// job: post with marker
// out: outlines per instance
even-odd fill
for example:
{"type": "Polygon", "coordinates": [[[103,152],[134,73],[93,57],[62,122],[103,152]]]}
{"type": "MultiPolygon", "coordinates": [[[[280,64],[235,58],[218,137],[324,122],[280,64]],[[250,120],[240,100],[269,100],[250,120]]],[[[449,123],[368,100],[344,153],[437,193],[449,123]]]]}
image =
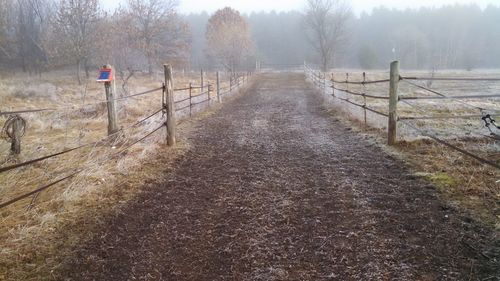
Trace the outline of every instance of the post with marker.
{"type": "Polygon", "coordinates": [[[106,94],[107,105],[108,115],[108,135],[112,135],[119,131],[118,124],[117,109],[115,93],[115,83],[113,77],[114,74],[113,67],[109,65],[105,65],[100,69],[99,76],[96,82],[104,83],[105,90],[106,94]]]}

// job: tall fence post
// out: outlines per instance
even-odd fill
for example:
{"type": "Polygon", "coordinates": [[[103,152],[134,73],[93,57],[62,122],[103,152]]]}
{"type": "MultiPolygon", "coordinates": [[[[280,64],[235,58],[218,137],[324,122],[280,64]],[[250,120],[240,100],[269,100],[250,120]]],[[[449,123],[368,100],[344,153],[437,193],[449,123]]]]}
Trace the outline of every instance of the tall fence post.
{"type": "Polygon", "coordinates": [[[390,66],[390,86],[389,109],[388,132],[388,144],[392,145],[396,144],[397,138],[397,121],[398,117],[397,114],[398,94],[398,90],[400,77],[399,72],[399,61],[393,61],[390,66]]]}
{"type": "Polygon", "coordinates": [[[201,79],[201,84],[200,93],[201,95],[204,91],[204,72],[202,68],[201,71],[200,75],[201,79]]]}
{"type": "Polygon", "coordinates": [[[326,92],[326,79],[327,73],[325,72],[323,76],[323,94],[327,93],[326,92]]]}
{"type": "Polygon", "coordinates": [[[222,102],[221,98],[220,89],[220,74],[218,70],[216,73],[216,85],[217,97],[218,103],[221,103],[222,102]]]}
{"type": "MultiPolygon", "coordinates": [[[[346,73],[346,89],[348,93],[349,91],[349,73],[346,73]]],[[[349,94],[347,94],[346,97],[347,100],[349,100],[349,94]]]]}
{"type": "Polygon", "coordinates": [[[25,129],[25,121],[20,116],[16,115],[11,119],[12,125],[11,124],[12,131],[8,134],[11,134],[11,153],[15,155],[17,155],[21,154],[21,139],[25,129]]]}
{"type": "MultiPolygon", "coordinates": [[[[119,129],[118,128],[118,123],[117,110],[116,99],[115,94],[114,79],[110,82],[106,82],[104,83],[106,95],[108,115],[108,135],[112,135],[116,133],[119,129]]],[[[105,65],[104,68],[108,69],[112,69],[112,73],[114,73],[114,71],[113,67],[109,65],[105,65]]]]}
{"type": "Polygon", "coordinates": [[[189,85],[189,112],[191,118],[192,116],[192,87],[193,89],[192,84],[192,82],[190,82],[189,85]]]}
{"type": "Polygon", "coordinates": [[[174,146],[176,143],[176,126],[175,113],[174,94],[173,75],[171,66],[164,64],[165,84],[166,97],[167,109],[167,119],[166,123],[167,129],[167,142],[168,146],[174,146]]]}
{"type": "Polygon", "coordinates": [[[332,94],[332,96],[335,97],[335,84],[334,79],[335,81],[334,73],[332,73],[331,76],[332,94]]]}
{"type": "Polygon", "coordinates": [[[208,104],[210,105],[211,98],[212,86],[210,83],[209,81],[207,87],[208,87],[207,94],[208,104]]]}
{"type": "Polygon", "coordinates": [[[365,86],[366,80],[366,72],[363,72],[363,85],[362,83],[363,89],[363,103],[364,117],[364,121],[365,127],[367,124],[367,107],[366,90],[366,84],[365,86]]]}

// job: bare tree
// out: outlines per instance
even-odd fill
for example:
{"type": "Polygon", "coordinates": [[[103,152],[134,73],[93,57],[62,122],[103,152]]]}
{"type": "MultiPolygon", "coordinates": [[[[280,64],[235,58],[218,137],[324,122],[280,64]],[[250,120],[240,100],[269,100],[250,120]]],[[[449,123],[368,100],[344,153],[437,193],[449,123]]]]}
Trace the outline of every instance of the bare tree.
{"type": "Polygon", "coordinates": [[[346,33],[347,22],[351,16],[350,7],[342,0],[307,0],[307,6],[304,18],[308,31],[309,40],[312,46],[318,53],[320,55],[322,68],[326,72],[329,67],[333,65],[335,56],[346,39],[347,31],[346,33]]]}
{"type": "Polygon", "coordinates": [[[134,33],[134,28],[130,26],[131,19],[130,15],[123,9],[119,9],[110,17],[104,18],[102,24],[109,27],[101,31],[101,35],[108,40],[98,40],[96,43],[95,53],[93,56],[96,62],[102,63],[109,63],[113,65],[120,77],[124,77],[128,71],[133,72],[140,69],[144,60],[141,51],[135,47],[138,46],[136,36],[134,33]]]}
{"type": "Polygon", "coordinates": [[[44,36],[49,29],[48,19],[51,15],[50,5],[48,0],[17,0],[17,23],[15,27],[15,31],[17,39],[17,54],[24,72],[37,72],[40,74],[42,69],[48,62],[48,58],[47,53],[43,45],[44,36]]]}
{"type": "Polygon", "coordinates": [[[77,71],[77,77],[80,84],[81,82],[81,69],[83,64],[88,79],[89,75],[89,61],[92,49],[97,41],[97,28],[98,22],[101,18],[102,14],[98,4],[98,0],[60,0],[54,21],[54,28],[57,38],[68,45],[58,49],[63,51],[65,56],[75,60],[77,71]]]}
{"type": "Polygon", "coordinates": [[[142,51],[147,61],[149,74],[153,74],[153,67],[159,59],[166,59],[179,56],[188,49],[189,43],[188,37],[189,31],[187,25],[176,15],[176,8],[178,4],[176,0],[128,0],[128,8],[124,16],[128,18],[132,36],[137,48],[142,51]]]}
{"type": "Polygon", "coordinates": [[[218,62],[230,72],[233,73],[240,67],[245,58],[251,55],[253,51],[253,43],[251,37],[250,30],[246,21],[240,14],[239,12],[228,7],[217,11],[209,20],[207,27],[206,37],[207,43],[207,52],[210,57],[218,62]]]}
{"type": "Polygon", "coordinates": [[[3,0],[5,1],[0,1],[0,57],[8,58],[12,57],[8,51],[9,40],[8,35],[8,31],[10,23],[9,22],[11,16],[9,12],[12,10],[12,0],[3,0]]]}

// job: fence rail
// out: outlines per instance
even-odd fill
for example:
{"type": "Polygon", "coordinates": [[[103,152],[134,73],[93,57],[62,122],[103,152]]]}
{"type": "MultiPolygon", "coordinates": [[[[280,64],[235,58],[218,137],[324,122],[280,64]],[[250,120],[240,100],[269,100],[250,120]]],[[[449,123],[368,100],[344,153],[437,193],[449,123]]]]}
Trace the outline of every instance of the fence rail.
{"type": "Polygon", "coordinates": [[[388,118],[388,144],[394,144],[397,134],[397,122],[401,123],[420,134],[476,160],[481,163],[500,170],[500,165],[494,161],[486,159],[450,143],[440,138],[434,133],[425,131],[410,123],[410,121],[423,120],[473,119],[482,120],[491,135],[479,134],[495,141],[500,141],[500,128],[492,117],[499,115],[500,110],[487,108],[481,105],[471,104],[468,100],[493,99],[500,99],[500,94],[493,94],[449,95],[422,85],[417,84],[418,81],[441,81],[474,82],[500,82],[500,78],[484,77],[412,77],[399,75],[399,62],[392,62],[390,79],[366,80],[366,73],[363,73],[363,81],[349,81],[350,74],[346,72],[346,80],[335,80],[333,74],[329,79],[327,74],[313,69],[306,64],[303,65],[306,78],[324,93],[329,95],[336,99],[364,110],[364,120],[367,125],[367,111],[388,118]],[[416,102],[427,100],[451,100],[478,112],[477,114],[446,114],[431,116],[417,106],[408,102],[412,101],[416,102]],[[399,96],[399,85],[400,81],[431,94],[427,96],[418,95],[414,96],[399,96]],[[366,85],[389,84],[388,96],[375,95],[366,93],[366,85]],[[421,116],[398,116],[398,106],[400,102],[407,104],[418,111],[421,116]],[[385,105],[388,110],[389,114],[382,112],[367,105],[369,99],[376,100],[388,100],[389,102],[385,105]],[[363,92],[350,90],[349,85],[363,86],[363,92]],[[363,104],[349,98],[363,98],[363,104]],[[337,96],[335,91],[344,93],[346,97],[337,96]],[[337,87],[336,84],[346,85],[344,89],[337,87]]]}
{"type": "MultiPolygon", "coordinates": [[[[168,127],[176,125],[169,123],[169,117],[175,120],[175,113],[189,108],[191,117],[191,108],[200,104],[209,102],[213,100],[212,95],[214,94],[213,85],[209,83],[205,84],[203,83],[199,86],[193,86],[191,82],[187,87],[172,89],[173,80],[172,73],[167,74],[167,68],[165,68],[165,83],[160,87],[152,89],[139,93],[84,105],[80,107],[72,106],[35,109],[12,110],[8,111],[0,111],[0,116],[19,116],[25,114],[37,113],[51,111],[81,110],[91,105],[102,104],[109,104],[116,101],[129,99],[135,97],[146,95],[158,92],[162,92],[161,108],[136,121],[131,125],[109,134],[102,139],[50,154],[15,164],[0,167],[0,174],[6,173],[11,171],[25,167],[67,154],[78,151],[85,148],[94,147],[99,144],[106,143],[130,130],[142,125],[148,120],[163,112],[163,119],[157,128],[139,137],[135,140],[129,143],[117,152],[111,154],[103,163],[119,156],[137,144],[149,138],[163,128],[167,126],[167,131],[171,132],[168,127]],[[181,93],[189,90],[189,96],[176,101],[173,98],[176,93],[181,93]],[[189,101],[188,105],[178,108],[175,106],[189,101]],[[198,89],[201,90],[201,94],[192,95],[193,91],[198,89]],[[200,101],[196,100],[201,96],[207,96],[206,100],[200,101]],[[172,100],[167,99],[168,94],[172,95],[172,100]],[[168,113],[169,109],[173,111],[168,114],[164,113],[168,113]]],[[[54,181],[39,187],[31,191],[0,203],[0,209],[4,208],[22,200],[46,190],[72,178],[87,170],[86,167],[75,171],[54,181]]],[[[229,86],[224,94],[226,94],[238,89],[244,84],[248,82],[252,73],[248,72],[229,79],[229,86]]],[[[217,73],[218,78],[215,84],[217,90],[216,94],[219,101],[222,94],[220,90],[221,82],[217,73]]],[[[9,130],[9,124],[5,123],[4,130],[9,130]]],[[[203,72],[202,73],[202,81],[203,81],[203,72]]]]}

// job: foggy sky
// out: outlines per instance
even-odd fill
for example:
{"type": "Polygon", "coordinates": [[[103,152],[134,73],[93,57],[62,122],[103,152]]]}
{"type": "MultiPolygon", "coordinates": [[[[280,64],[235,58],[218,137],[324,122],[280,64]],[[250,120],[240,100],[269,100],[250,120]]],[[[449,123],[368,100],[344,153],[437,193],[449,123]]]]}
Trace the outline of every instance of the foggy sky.
{"type": "MultiPolygon", "coordinates": [[[[202,0],[180,0],[180,12],[185,14],[206,11],[210,13],[218,9],[228,6],[232,7],[244,13],[263,11],[269,11],[274,10],[279,11],[302,10],[304,7],[305,0],[202,0]]],[[[409,0],[350,0],[351,4],[355,13],[359,15],[363,12],[369,12],[374,8],[383,5],[387,7],[399,9],[425,7],[438,7],[455,3],[466,4],[474,3],[484,8],[489,4],[500,5],[500,0],[409,0]]],[[[103,6],[107,9],[112,9],[118,6],[120,2],[124,2],[126,0],[102,0],[103,6]]]]}

